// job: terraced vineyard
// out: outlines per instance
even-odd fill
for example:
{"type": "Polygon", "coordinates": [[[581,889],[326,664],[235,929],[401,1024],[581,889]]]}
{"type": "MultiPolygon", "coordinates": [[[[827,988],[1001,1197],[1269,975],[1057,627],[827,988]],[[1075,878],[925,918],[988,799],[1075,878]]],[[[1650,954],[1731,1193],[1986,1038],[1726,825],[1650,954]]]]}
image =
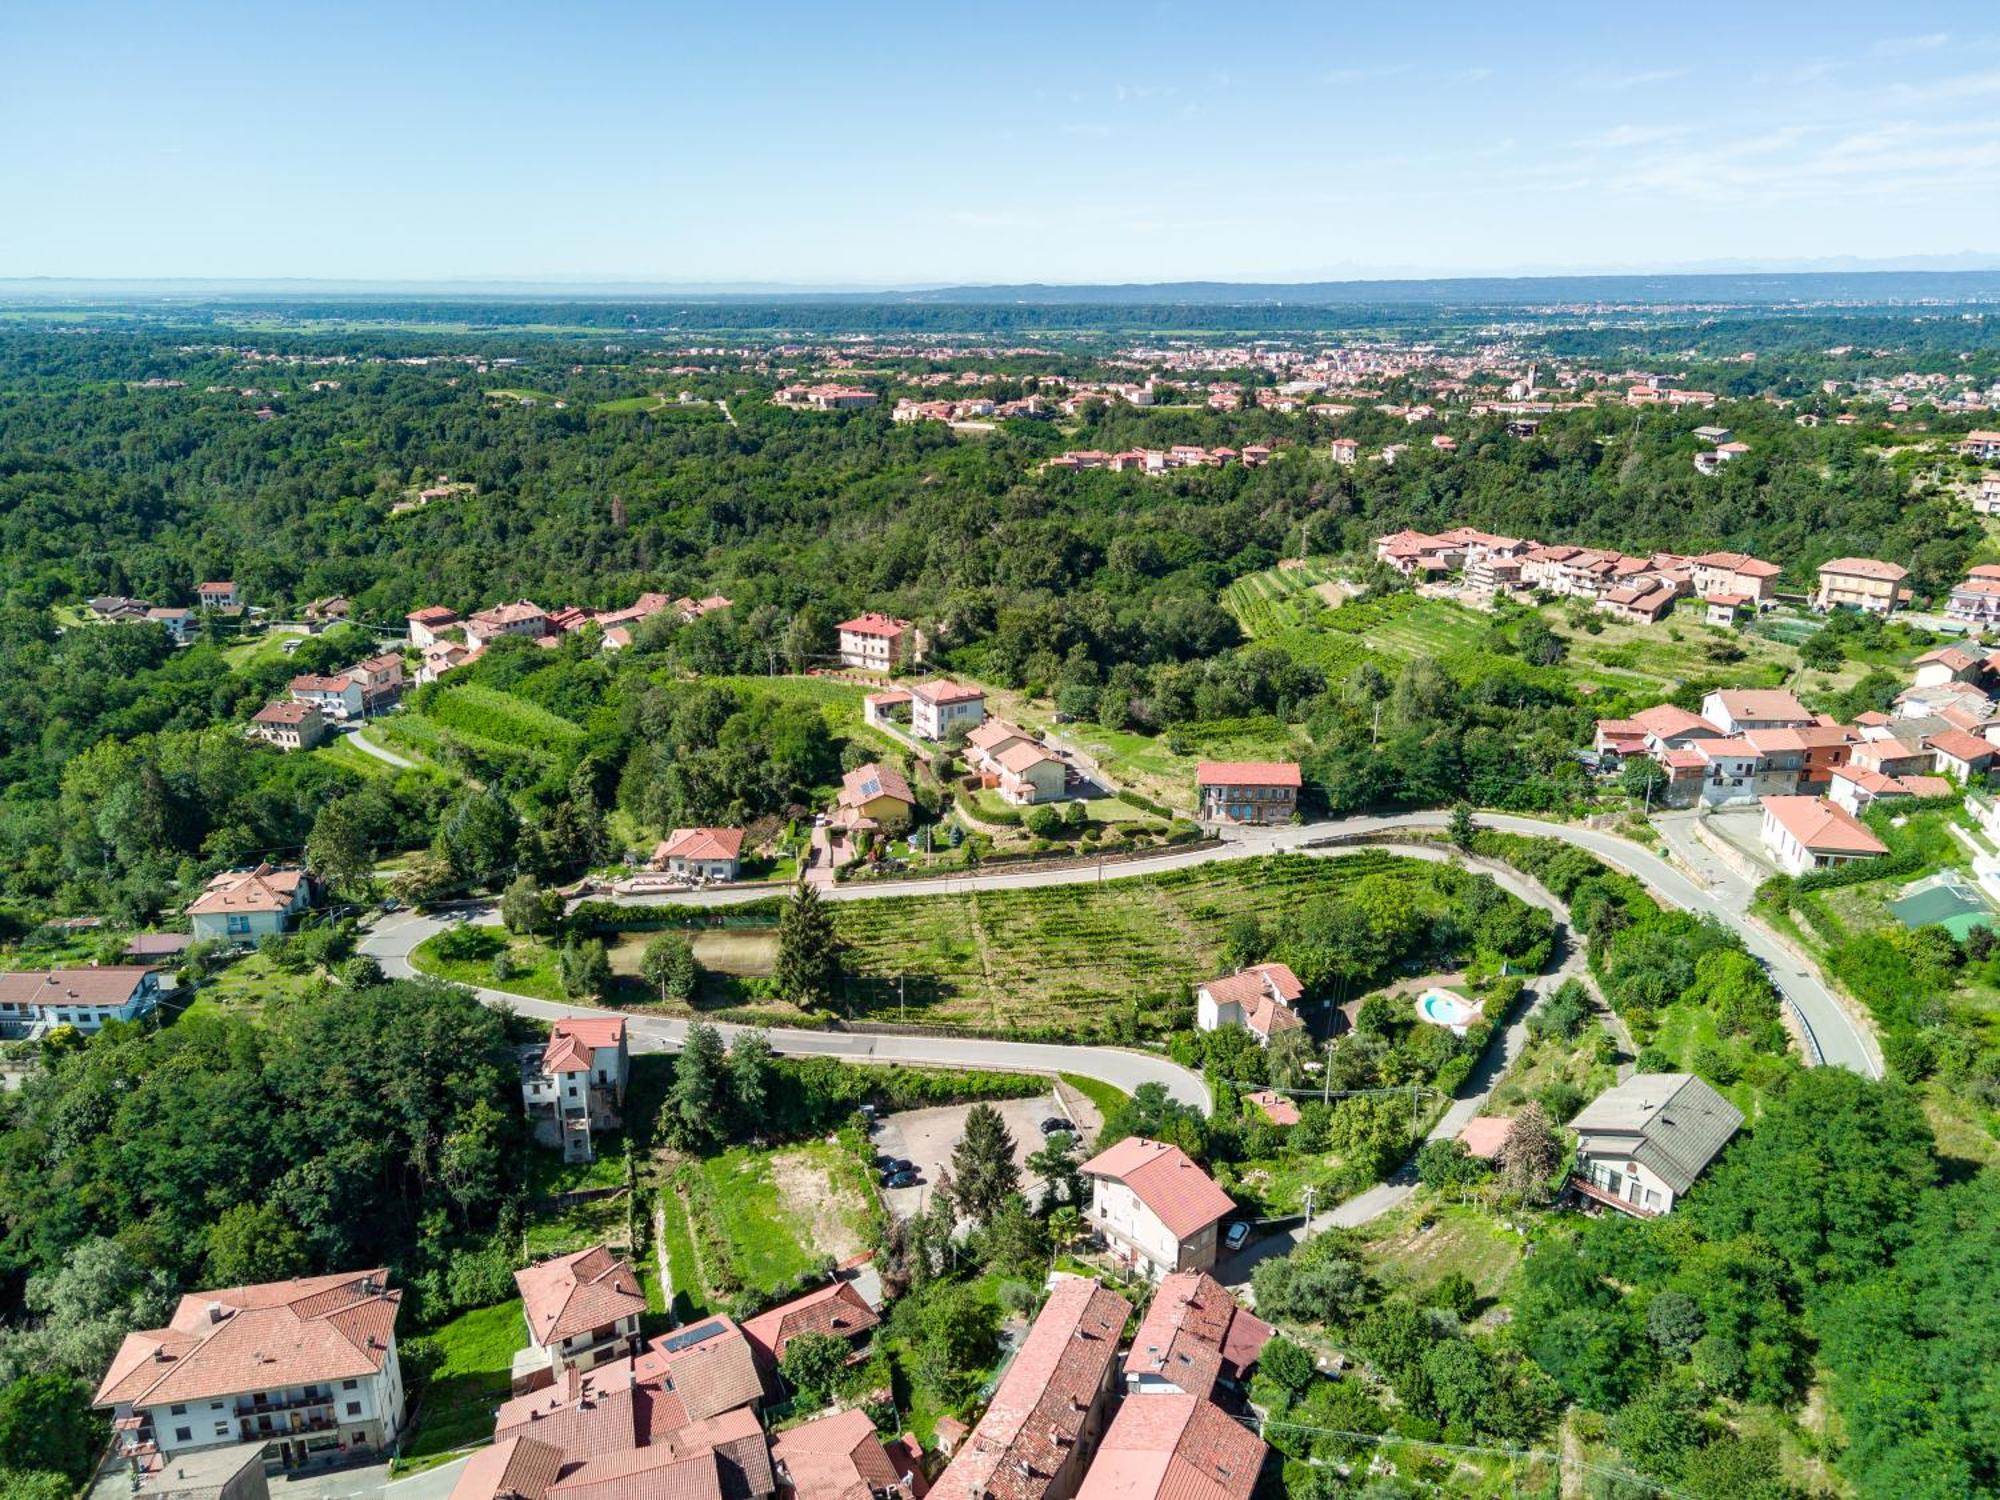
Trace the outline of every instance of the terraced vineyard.
{"type": "Polygon", "coordinates": [[[1237,579],[1223,592],[1221,604],[1234,616],[1246,635],[1259,639],[1294,627],[1310,624],[1315,617],[1328,613],[1328,605],[1315,586],[1332,582],[1337,578],[1328,560],[1314,558],[1292,566],[1269,569],[1237,579]]]}
{"type": "Polygon", "coordinates": [[[1174,1007],[1186,1005],[1193,982],[1219,971],[1221,938],[1231,917],[1251,911],[1268,920],[1304,901],[1375,874],[1403,871],[1428,878],[1431,867],[1377,850],[1336,858],[1289,855],[1221,862],[1159,875],[1109,881],[1102,885],[983,892],[966,896],[914,896],[834,905],[840,930],[850,945],[855,1010],[892,1020],[901,1012],[909,1022],[993,1029],[1063,1031],[1078,1039],[1111,1035],[1114,1019],[1132,1018],[1144,1032],[1162,1029],[1174,1007]]]}

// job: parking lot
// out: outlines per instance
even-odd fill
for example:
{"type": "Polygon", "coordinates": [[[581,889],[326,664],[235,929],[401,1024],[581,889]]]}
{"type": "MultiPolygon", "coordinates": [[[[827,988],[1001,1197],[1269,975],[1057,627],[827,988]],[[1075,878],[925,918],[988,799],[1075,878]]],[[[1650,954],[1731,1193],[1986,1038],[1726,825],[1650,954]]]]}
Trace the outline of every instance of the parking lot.
{"type": "MultiPolygon", "coordinates": [[[[879,1155],[910,1160],[916,1167],[920,1180],[917,1186],[882,1191],[885,1204],[898,1218],[909,1218],[929,1204],[929,1192],[962,1136],[969,1104],[910,1111],[884,1116],[873,1137],[879,1155]]],[[[1022,1168],[1022,1189],[1032,1198],[1040,1183],[1026,1171],[1026,1158],[1043,1144],[1042,1122],[1049,1118],[1068,1118],[1076,1123],[1084,1145],[1094,1138],[1101,1121],[1090,1101],[1058,1084],[1048,1093],[1024,1099],[993,1101],[1015,1143],[1015,1160],[1022,1168]]]]}

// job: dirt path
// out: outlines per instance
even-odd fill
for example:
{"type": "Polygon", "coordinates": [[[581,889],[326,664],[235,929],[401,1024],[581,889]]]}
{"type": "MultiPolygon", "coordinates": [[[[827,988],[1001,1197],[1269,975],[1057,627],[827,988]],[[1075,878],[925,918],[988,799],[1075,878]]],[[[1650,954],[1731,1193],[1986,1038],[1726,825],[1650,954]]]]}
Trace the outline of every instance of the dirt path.
{"type": "Polygon", "coordinates": [[[836,1175],[812,1150],[794,1150],[775,1152],[770,1159],[771,1178],[785,1213],[805,1230],[804,1240],[816,1253],[844,1261],[866,1249],[850,1209],[855,1207],[836,1175]]]}

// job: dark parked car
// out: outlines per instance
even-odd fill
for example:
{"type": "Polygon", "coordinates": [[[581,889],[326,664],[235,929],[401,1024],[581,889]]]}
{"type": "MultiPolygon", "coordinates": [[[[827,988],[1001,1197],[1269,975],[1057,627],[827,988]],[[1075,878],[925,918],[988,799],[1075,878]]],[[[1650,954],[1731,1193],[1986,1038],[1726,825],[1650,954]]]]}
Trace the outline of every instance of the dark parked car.
{"type": "Polygon", "coordinates": [[[1076,1134],[1076,1127],[1071,1121],[1065,1118],[1050,1117],[1045,1119],[1041,1123],[1040,1129],[1045,1136],[1059,1133],[1070,1134],[1076,1134]]]}
{"type": "Polygon", "coordinates": [[[903,1170],[888,1174],[884,1179],[883,1186],[889,1188],[906,1188],[918,1185],[920,1180],[918,1174],[912,1170],[903,1170]]]}

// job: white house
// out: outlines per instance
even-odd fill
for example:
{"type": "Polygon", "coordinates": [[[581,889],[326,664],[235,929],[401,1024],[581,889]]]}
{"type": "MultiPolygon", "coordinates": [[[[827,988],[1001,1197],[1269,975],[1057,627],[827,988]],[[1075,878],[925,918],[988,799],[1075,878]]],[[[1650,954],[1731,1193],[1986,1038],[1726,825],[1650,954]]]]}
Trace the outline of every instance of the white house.
{"type": "Polygon", "coordinates": [[[199,584],[197,592],[199,605],[206,609],[234,608],[241,604],[241,597],[235,581],[210,581],[199,584]]]}
{"type": "Polygon", "coordinates": [[[0,1035],[41,1035],[53,1027],[67,1025],[85,1033],[94,1033],[111,1020],[128,1021],[140,1019],[155,1009],[161,991],[158,968],[143,966],[97,966],[48,970],[0,972],[0,1035]]]}
{"type": "Polygon", "coordinates": [[[1228,976],[1204,982],[1196,987],[1198,1029],[1208,1031],[1239,1025],[1249,1029],[1261,1046],[1267,1046],[1274,1035],[1283,1030],[1300,1028],[1304,1023],[1293,1008],[1303,995],[1303,986],[1286,964],[1274,962],[1250,967],[1228,976]]]}
{"type": "Polygon", "coordinates": [[[734,881],[738,875],[745,830],[728,828],[680,828],[656,846],[651,862],[654,869],[686,877],[718,881],[734,881]]]}
{"type": "Polygon", "coordinates": [[[1230,1196],[1179,1147],[1139,1137],[1128,1137],[1081,1165],[1081,1173],[1092,1180],[1093,1196],[1085,1219],[1124,1263],[1154,1279],[1179,1271],[1206,1270],[1215,1264],[1219,1224],[1235,1209],[1230,1196]]]}
{"type": "Polygon", "coordinates": [[[968,733],[965,746],[968,759],[977,769],[998,776],[1000,769],[997,756],[1017,744],[1035,743],[1034,737],[1012,724],[996,718],[990,718],[968,733]]]}
{"type": "Polygon", "coordinates": [[[1794,796],[1763,796],[1762,842],[1785,871],[1794,875],[1887,854],[1886,846],[1850,813],[1822,797],[1794,796]]]}
{"type": "Polygon", "coordinates": [[[544,1144],[561,1145],[566,1160],[587,1162],[593,1159],[592,1133],[617,1128],[629,1077],[629,1046],[624,1016],[566,1017],[554,1023],[548,1043],[521,1049],[524,1108],[544,1144]]]}
{"type": "Polygon", "coordinates": [[[1816,721],[1792,693],[1782,690],[1724,689],[1711,692],[1704,698],[1700,717],[1721,730],[1725,736],[1736,736],[1747,730],[1804,726],[1816,721]]]}
{"type": "Polygon", "coordinates": [[[183,1452],[262,1441],[268,1457],[292,1467],[318,1461],[383,1454],[403,1429],[404,1397],[394,1331],[402,1294],[387,1287],[387,1271],[378,1269],[186,1294],[164,1328],[127,1334],[95,1394],[93,1405],[111,1411],[120,1455],[144,1463],[183,1452]]]}
{"type": "Polygon", "coordinates": [[[326,732],[325,721],[318,708],[309,703],[293,701],[274,701],[268,703],[253,716],[246,731],[248,737],[273,745],[280,751],[310,750],[324,738],[326,732]]]}
{"type": "Polygon", "coordinates": [[[957,730],[971,731],[985,720],[984,694],[981,689],[944,678],[913,684],[909,690],[911,706],[911,728],[916,735],[934,741],[947,739],[957,730]]]}
{"type": "Polygon", "coordinates": [[[1689,748],[1704,763],[1698,800],[1711,806],[1751,800],[1757,794],[1755,780],[1761,759],[1759,751],[1745,739],[1696,740],[1689,748]]]}
{"type": "Polygon", "coordinates": [[[531,1265],[515,1273],[530,1341],[529,1348],[516,1356],[516,1376],[531,1369],[588,1371],[603,1363],[639,1353],[640,1320],[646,1311],[646,1297],[632,1268],[601,1245],[531,1265]]]}
{"type": "Polygon", "coordinates": [[[345,722],[361,718],[366,707],[362,681],[347,675],[329,676],[306,674],[291,678],[290,693],[293,701],[316,708],[324,720],[335,722],[345,722]]]}
{"type": "Polygon", "coordinates": [[[460,623],[460,615],[454,610],[441,606],[431,606],[406,614],[410,645],[420,649],[437,644],[445,630],[460,623]]]}
{"type": "Polygon", "coordinates": [[[276,867],[265,864],[221,872],[212,878],[200,896],[186,908],[195,941],[218,939],[239,943],[260,944],[265,938],[286,931],[292,917],[312,906],[313,883],[308,871],[298,867],[276,867]]]}
{"type": "Polygon", "coordinates": [[[145,611],[146,619],[159,624],[165,629],[176,646],[187,643],[194,626],[194,617],[191,611],[185,608],[152,607],[145,611]]]}
{"type": "Polygon", "coordinates": [[[549,632],[547,612],[531,601],[523,599],[474,613],[465,620],[463,633],[467,643],[474,647],[482,647],[503,636],[519,636],[530,639],[538,639],[549,632]]]}
{"type": "Polygon", "coordinates": [[[1930,776],[1889,776],[1863,765],[1849,764],[1832,770],[1827,800],[1856,817],[1875,801],[1900,797],[1949,796],[1954,788],[1945,778],[1930,776]]]}
{"type": "Polygon", "coordinates": [[[875,612],[869,612],[840,623],[837,627],[841,664],[850,669],[888,673],[918,654],[914,647],[915,633],[912,623],[875,612]]]}
{"type": "Polygon", "coordinates": [[[1690,1074],[1640,1073],[1600,1094],[1569,1122],[1579,1139],[1572,1186],[1583,1196],[1640,1218],[1666,1214],[1742,1125],[1744,1115],[1705,1082],[1690,1074]]]}

